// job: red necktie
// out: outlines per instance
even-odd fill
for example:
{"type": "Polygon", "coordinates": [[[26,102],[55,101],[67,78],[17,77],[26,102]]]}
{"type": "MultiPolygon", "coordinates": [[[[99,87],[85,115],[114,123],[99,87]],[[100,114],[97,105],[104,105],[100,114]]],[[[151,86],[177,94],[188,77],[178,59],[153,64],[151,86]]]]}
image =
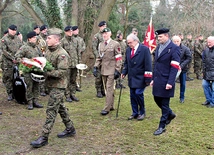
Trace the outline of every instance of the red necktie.
{"type": "Polygon", "coordinates": [[[107,45],[107,41],[105,41],[105,47],[107,45]]]}
{"type": "Polygon", "coordinates": [[[131,54],[131,58],[133,58],[134,54],[134,50],[136,49],[132,48],[131,54]]]}

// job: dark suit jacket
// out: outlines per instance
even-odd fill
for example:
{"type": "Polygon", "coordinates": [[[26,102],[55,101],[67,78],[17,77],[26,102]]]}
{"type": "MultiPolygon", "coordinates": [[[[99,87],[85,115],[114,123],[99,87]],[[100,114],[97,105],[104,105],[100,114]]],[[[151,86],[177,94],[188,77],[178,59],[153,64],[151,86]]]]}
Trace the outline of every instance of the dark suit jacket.
{"type": "Polygon", "coordinates": [[[153,95],[159,97],[172,97],[174,96],[175,84],[176,75],[178,70],[178,66],[180,62],[180,48],[176,45],[174,43],[170,42],[168,46],[164,49],[160,55],[161,56],[158,56],[158,52],[159,46],[157,48],[155,52],[155,58],[153,76],[153,82],[154,80],[153,87],[153,95]],[[165,89],[166,85],[167,84],[168,84],[172,85],[172,89],[167,90],[165,89]]]}
{"type": "Polygon", "coordinates": [[[190,49],[186,46],[182,44],[180,46],[180,53],[181,51],[180,58],[180,64],[182,71],[183,72],[187,72],[188,68],[187,64],[188,65],[191,61],[192,59],[192,55],[190,49]]]}
{"type": "Polygon", "coordinates": [[[128,73],[128,84],[130,88],[144,88],[147,86],[146,83],[148,84],[151,82],[152,74],[152,68],[151,55],[148,47],[145,46],[141,44],[139,44],[139,46],[135,53],[134,57],[132,58],[130,58],[131,54],[131,49],[129,46],[126,51],[126,55],[123,69],[122,74],[127,75],[128,73]]]}

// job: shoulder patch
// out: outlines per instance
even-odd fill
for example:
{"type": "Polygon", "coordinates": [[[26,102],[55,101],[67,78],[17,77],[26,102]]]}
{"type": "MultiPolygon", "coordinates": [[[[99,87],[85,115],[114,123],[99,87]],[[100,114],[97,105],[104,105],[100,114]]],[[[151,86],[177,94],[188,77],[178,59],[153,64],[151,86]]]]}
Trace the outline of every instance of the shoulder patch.
{"type": "Polygon", "coordinates": [[[65,55],[61,55],[61,57],[63,60],[66,56],[65,55]]]}

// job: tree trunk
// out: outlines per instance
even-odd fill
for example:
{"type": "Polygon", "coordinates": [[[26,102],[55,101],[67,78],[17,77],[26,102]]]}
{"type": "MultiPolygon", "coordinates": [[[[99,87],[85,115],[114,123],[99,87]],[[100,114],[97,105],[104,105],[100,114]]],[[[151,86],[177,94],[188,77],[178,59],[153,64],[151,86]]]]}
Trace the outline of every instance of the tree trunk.
{"type": "Polygon", "coordinates": [[[72,0],[72,19],[71,24],[73,25],[77,25],[78,23],[78,16],[79,18],[78,11],[78,1],[76,0],[72,0]]]}
{"type": "Polygon", "coordinates": [[[29,13],[36,22],[36,24],[41,25],[43,25],[43,21],[41,19],[37,14],[32,7],[28,2],[27,0],[21,0],[22,5],[29,13]]]}
{"type": "Polygon", "coordinates": [[[97,26],[99,22],[105,20],[103,21],[108,21],[110,14],[116,2],[116,0],[105,0],[105,1],[102,7],[99,15],[97,19],[94,23],[90,39],[88,40],[87,45],[86,52],[83,56],[83,62],[87,64],[89,67],[89,69],[93,67],[94,63],[95,59],[94,61],[94,56],[92,50],[92,41],[94,36],[98,31],[98,26],[97,26]]]}

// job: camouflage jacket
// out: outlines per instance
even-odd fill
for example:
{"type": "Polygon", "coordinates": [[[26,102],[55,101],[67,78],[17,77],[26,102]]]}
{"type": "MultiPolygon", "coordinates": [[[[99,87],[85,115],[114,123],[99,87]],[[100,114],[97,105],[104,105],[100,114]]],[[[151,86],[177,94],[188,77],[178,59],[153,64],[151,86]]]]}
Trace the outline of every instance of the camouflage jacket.
{"type": "Polygon", "coordinates": [[[194,48],[193,41],[189,39],[187,39],[184,43],[184,45],[188,47],[192,53],[194,52],[194,48]]]}
{"type": "Polygon", "coordinates": [[[123,57],[123,61],[125,59],[125,55],[127,46],[125,42],[123,40],[119,40],[117,37],[115,40],[116,41],[120,44],[122,57],[123,57]]]}
{"type": "Polygon", "coordinates": [[[200,57],[201,58],[202,57],[202,53],[204,49],[204,46],[202,41],[198,40],[196,40],[194,44],[194,57],[200,57]]]}
{"type": "Polygon", "coordinates": [[[82,54],[82,52],[84,52],[86,48],[85,42],[84,42],[83,38],[82,38],[78,36],[74,36],[74,38],[76,38],[78,42],[78,54],[82,54]]]}
{"type": "Polygon", "coordinates": [[[78,54],[78,43],[77,39],[73,38],[75,37],[70,37],[64,36],[66,37],[62,38],[61,43],[62,48],[66,49],[64,50],[69,54],[71,61],[70,59],[71,64],[70,66],[71,68],[75,68],[79,61],[80,59],[81,61],[81,57],[79,56],[82,56],[78,54]]]}
{"type": "Polygon", "coordinates": [[[14,57],[19,48],[22,46],[22,42],[21,41],[16,35],[14,36],[7,35],[5,36],[1,39],[2,57],[2,68],[11,68],[13,66],[13,62],[12,62],[14,59],[14,57]]]}
{"type": "Polygon", "coordinates": [[[37,37],[37,46],[42,53],[45,54],[47,47],[46,41],[39,35],[37,37]]]}
{"type": "Polygon", "coordinates": [[[15,59],[19,62],[21,61],[21,58],[28,58],[30,59],[36,57],[41,57],[42,55],[42,53],[41,52],[35,44],[28,42],[27,43],[27,44],[20,47],[20,48],[15,55],[15,59]]]}
{"type": "Polygon", "coordinates": [[[94,57],[98,57],[98,51],[99,45],[103,40],[103,38],[101,32],[99,32],[94,35],[92,46],[93,52],[93,54],[96,56],[94,57]]]}
{"type": "Polygon", "coordinates": [[[68,80],[67,77],[68,73],[68,69],[70,65],[70,58],[67,52],[59,45],[58,46],[49,48],[46,52],[45,56],[47,60],[48,61],[53,65],[54,69],[54,70],[47,72],[47,77],[46,82],[48,87],[51,88],[58,88],[63,89],[67,88],[68,84],[68,80]]]}

